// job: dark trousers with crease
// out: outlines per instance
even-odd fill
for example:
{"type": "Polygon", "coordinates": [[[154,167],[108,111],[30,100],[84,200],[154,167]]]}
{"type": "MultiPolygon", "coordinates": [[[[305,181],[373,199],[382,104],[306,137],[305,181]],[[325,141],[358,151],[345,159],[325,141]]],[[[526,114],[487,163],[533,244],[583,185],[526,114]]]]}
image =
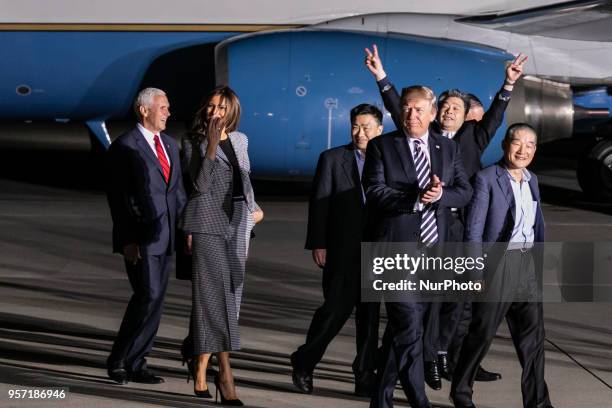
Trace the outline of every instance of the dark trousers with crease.
{"type": "Polygon", "coordinates": [[[164,254],[160,255],[148,255],[141,253],[142,258],[134,265],[126,261],[125,264],[129,280],[133,293],[126,310],[118,333],[107,361],[109,366],[122,361],[128,371],[133,372],[146,368],[146,358],[153,346],[154,338],[157,332],[161,318],[165,293],[167,288],[172,256],[164,254]]]}
{"type": "MultiPolygon", "coordinates": [[[[424,350],[423,354],[425,362],[436,362],[438,352],[446,352],[452,343],[457,329],[462,319],[463,306],[463,302],[431,302],[424,319],[424,325],[423,346],[424,350]]],[[[452,243],[459,243],[463,241],[463,234],[464,228],[461,213],[454,210],[452,213],[452,221],[449,227],[448,234],[449,236],[448,241],[452,243]]]]}
{"type": "Polygon", "coordinates": [[[356,322],[356,342],[357,354],[353,364],[353,371],[358,378],[361,373],[375,370],[377,365],[378,343],[378,332],[380,308],[380,303],[360,303],[360,279],[358,266],[355,275],[339,274],[324,269],[322,282],[324,302],[315,312],[308,331],[305,344],[299,347],[294,354],[294,360],[297,367],[308,372],[312,372],[323,356],[328,346],[345,324],[354,309],[356,322]]]}
{"type": "Polygon", "coordinates": [[[472,301],[465,301],[461,303],[461,314],[459,318],[452,338],[447,347],[448,357],[448,364],[452,372],[457,364],[459,357],[463,341],[468,332],[472,316],[472,301]]]}
{"type": "Polygon", "coordinates": [[[454,340],[457,329],[462,319],[463,314],[464,302],[431,302],[425,317],[423,342],[424,344],[424,361],[429,362],[436,362],[438,352],[447,352],[454,340]]]}
{"type": "Polygon", "coordinates": [[[429,303],[391,302],[385,302],[388,319],[388,322],[384,333],[379,365],[377,373],[377,390],[370,403],[370,408],[387,408],[393,406],[393,395],[398,379],[410,404],[413,408],[429,408],[430,404],[425,391],[423,359],[423,317],[429,307],[429,303]]]}
{"type": "MultiPolygon", "coordinates": [[[[542,408],[551,406],[544,376],[544,340],[543,307],[541,302],[472,302],[472,318],[468,333],[463,342],[458,362],[455,368],[451,388],[451,396],[455,404],[460,404],[468,406],[472,404],[473,386],[475,375],[490,346],[500,324],[505,317],[509,327],[514,346],[522,368],[521,387],[524,408],[542,408]]],[[[520,270],[533,269],[533,263],[530,252],[508,251],[500,264],[499,273],[515,273],[520,270]]]]}

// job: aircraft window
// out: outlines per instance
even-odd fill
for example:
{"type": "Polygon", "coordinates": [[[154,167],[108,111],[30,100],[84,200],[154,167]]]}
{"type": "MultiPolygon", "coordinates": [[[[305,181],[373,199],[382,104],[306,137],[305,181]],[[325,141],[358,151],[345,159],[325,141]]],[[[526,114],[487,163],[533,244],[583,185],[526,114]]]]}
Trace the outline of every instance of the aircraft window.
{"type": "Polygon", "coordinates": [[[28,95],[31,93],[31,89],[29,86],[23,85],[21,85],[16,88],[17,95],[28,95]]]}

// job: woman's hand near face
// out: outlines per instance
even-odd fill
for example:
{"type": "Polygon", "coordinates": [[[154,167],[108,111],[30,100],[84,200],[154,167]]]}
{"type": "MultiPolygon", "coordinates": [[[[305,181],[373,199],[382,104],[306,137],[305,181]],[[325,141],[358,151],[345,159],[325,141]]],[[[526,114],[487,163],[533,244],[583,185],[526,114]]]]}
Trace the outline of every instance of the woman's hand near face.
{"type": "Polygon", "coordinates": [[[206,155],[210,160],[215,160],[217,148],[222,135],[224,131],[224,127],[222,122],[222,118],[218,117],[214,117],[209,121],[206,135],[208,140],[206,155]]]}

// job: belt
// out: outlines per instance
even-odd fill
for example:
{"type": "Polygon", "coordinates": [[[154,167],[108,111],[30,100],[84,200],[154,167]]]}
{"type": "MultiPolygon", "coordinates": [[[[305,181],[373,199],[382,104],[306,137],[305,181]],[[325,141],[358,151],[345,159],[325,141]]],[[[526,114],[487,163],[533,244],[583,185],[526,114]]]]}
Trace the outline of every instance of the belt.
{"type": "Polygon", "coordinates": [[[518,252],[525,253],[530,252],[533,248],[533,244],[531,243],[519,244],[515,246],[511,243],[508,248],[506,252],[518,252]]]}

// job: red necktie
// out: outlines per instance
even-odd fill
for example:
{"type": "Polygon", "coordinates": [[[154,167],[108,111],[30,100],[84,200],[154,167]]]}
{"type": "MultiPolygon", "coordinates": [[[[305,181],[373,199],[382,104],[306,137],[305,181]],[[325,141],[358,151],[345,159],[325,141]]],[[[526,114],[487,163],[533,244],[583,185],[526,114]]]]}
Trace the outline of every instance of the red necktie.
{"type": "Polygon", "coordinates": [[[168,183],[170,171],[170,166],[161,144],[160,140],[158,135],[154,135],[154,141],[158,159],[162,168],[164,178],[167,184],[168,183]]]}

